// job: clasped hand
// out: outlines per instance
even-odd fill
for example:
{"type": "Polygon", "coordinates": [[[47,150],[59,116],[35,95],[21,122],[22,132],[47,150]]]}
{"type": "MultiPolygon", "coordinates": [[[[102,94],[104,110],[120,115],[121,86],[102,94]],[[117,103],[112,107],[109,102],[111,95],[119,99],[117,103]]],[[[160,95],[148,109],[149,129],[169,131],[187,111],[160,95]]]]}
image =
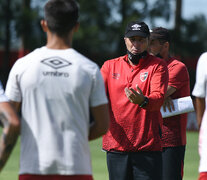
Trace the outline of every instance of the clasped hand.
{"type": "Polygon", "coordinates": [[[163,110],[165,113],[167,108],[168,109],[170,113],[171,112],[175,110],[175,108],[173,102],[170,96],[166,98],[165,99],[163,105],[163,110]]]}
{"type": "Polygon", "coordinates": [[[144,96],[142,91],[138,86],[137,84],[136,86],[136,90],[135,90],[132,88],[131,87],[129,88],[126,87],[124,90],[125,90],[125,93],[130,102],[134,103],[135,104],[141,104],[144,100],[145,96],[144,96]]]}

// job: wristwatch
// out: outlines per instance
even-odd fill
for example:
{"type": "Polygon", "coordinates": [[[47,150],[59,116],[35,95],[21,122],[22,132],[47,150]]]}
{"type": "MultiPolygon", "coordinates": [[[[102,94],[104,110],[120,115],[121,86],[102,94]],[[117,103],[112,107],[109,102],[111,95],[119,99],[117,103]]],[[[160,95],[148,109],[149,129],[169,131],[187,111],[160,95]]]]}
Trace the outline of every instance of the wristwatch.
{"type": "Polygon", "coordinates": [[[140,104],[139,103],[139,107],[143,108],[148,104],[149,100],[145,95],[144,101],[140,104]]]}

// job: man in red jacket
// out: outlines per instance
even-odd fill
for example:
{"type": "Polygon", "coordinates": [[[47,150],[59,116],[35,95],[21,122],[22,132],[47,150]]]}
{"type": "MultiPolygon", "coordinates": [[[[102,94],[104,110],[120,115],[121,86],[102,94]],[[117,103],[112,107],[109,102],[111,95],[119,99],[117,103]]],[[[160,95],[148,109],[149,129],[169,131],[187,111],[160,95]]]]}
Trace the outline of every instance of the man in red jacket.
{"type": "Polygon", "coordinates": [[[129,180],[133,179],[140,180],[154,180],[161,179],[162,171],[161,136],[162,116],[161,118],[160,108],[163,103],[165,93],[167,89],[168,79],[168,73],[166,63],[160,59],[147,53],[150,32],[148,27],[144,22],[132,21],[127,25],[124,38],[127,51],[126,55],[105,62],[101,69],[105,84],[110,106],[110,128],[106,135],[103,138],[103,148],[107,153],[107,163],[110,180],[129,180]]]}
{"type": "MultiPolygon", "coordinates": [[[[170,34],[168,30],[162,27],[158,27],[153,29],[152,30],[150,38],[151,39],[150,46],[150,50],[153,54],[158,56],[164,59],[167,63],[169,75],[169,81],[167,91],[165,95],[164,105],[163,103],[164,111],[167,107],[170,111],[175,110],[171,99],[175,99],[188,96],[190,95],[190,89],[189,76],[188,71],[185,65],[181,62],[173,58],[169,55],[170,43],[170,34]]],[[[183,170],[186,138],[187,114],[182,114],[163,119],[162,138],[163,148],[162,156],[163,160],[163,180],[181,180],[183,176],[183,170]]]]}

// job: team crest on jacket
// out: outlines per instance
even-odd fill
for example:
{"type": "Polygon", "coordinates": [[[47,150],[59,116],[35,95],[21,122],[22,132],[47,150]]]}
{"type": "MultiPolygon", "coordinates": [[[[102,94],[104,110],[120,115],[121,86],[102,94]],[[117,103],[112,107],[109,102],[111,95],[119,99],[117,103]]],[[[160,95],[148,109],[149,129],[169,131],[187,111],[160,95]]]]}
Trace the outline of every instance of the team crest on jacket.
{"type": "Polygon", "coordinates": [[[148,72],[144,72],[140,74],[140,79],[143,83],[147,78],[148,76],[148,72]]]}

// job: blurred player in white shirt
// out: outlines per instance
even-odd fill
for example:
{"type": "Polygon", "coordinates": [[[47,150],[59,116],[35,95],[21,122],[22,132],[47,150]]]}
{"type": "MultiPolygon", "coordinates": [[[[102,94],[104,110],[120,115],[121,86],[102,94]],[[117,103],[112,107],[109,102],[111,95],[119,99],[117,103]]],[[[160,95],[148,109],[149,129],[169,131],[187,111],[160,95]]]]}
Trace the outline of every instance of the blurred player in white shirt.
{"type": "Polygon", "coordinates": [[[66,180],[93,180],[92,175],[90,155],[88,140],[96,139],[107,132],[109,122],[108,103],[102,78],[99,67],[93,62],[82,55],[72,48],[72,39],[79,26],[78,22],[79,10],[78,3],[74,0],[49,0],[45,6],[45,19],[41,21],[42,28],[47,34],[47,45],[37,49],[17,61],[12,68],[9,77],[6,88],[6,93],[8,97],[13,103],[17,110],[21,107],[22,112],[21,129],[21,147],[20,170],[20,180],[66,180]],[[89,120],[89,108],[94,118],[94,123],[90,125],[89,120]]]}
{"type": "Polygon", "coordinates": [[[200,57],[198,61],[196,73],[196,81],[195,86],[192,93],[196,98],[196,110],[198,125],[200,127],[199,136],[199,151],[200,157],[199,174],[200,172],[199,180],[206,180],[207,178],[207,110],[206,112],[207,93],[207,51],[200,56],[200,57]]]}

